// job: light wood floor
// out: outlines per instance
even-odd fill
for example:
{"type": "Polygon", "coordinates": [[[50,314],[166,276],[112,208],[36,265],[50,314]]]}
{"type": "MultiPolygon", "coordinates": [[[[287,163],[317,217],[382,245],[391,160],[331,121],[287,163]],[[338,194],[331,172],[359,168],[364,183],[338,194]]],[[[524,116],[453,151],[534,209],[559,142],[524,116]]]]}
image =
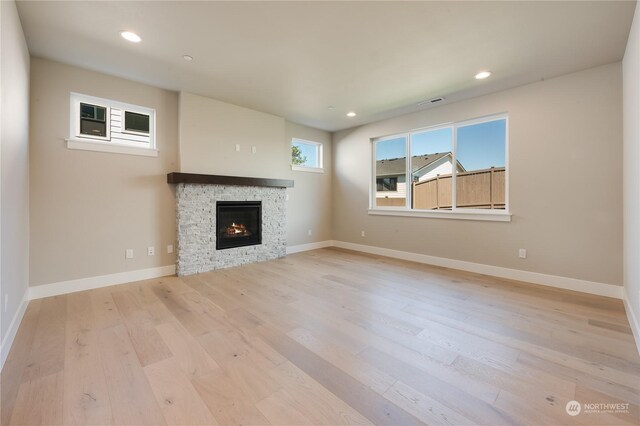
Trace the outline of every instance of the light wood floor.
{"type": "Polygon", "coordinates": [[[2,374],[2,424],[132,424],[241,424],[245,425],[356,424],[492,424],[640,424],[640,360],[620,301],[525,284],[334,249],[322,249],[277,260],[183,278],[170,277],[31,301],[2,374]],[[564,406],[573,399],[583,403],[629,403],[628,412],[567,415],[564,406]]]}

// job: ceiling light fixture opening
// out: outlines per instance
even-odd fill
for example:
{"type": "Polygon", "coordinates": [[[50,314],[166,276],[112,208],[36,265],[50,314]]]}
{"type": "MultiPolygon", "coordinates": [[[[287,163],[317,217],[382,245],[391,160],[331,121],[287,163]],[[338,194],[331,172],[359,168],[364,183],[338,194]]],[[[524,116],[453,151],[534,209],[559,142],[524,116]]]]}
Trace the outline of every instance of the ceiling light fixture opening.
{"type": "Polygon", "coordinates": [[[487,77],[491,76],[491,72],[489,71],[481,71],[475,75],[475,79],[479,79],[478,80],[487,78],[487,77]]]}
{"type": "Polygon", "coordinates": [[[347,115],[346,113],[347,117],[355,117],[357,114],[355,112],[351,111],[352,112],[348,112],[347,115]]]}
{"type": "Polygon", "coordinates": [[[139,43],[141,41],[141,37],[135,33],[130,31],[121,31],[120,34],[125,40],[135,43],[139,43]]]}
{"type": "Polygon", "coordinates": [[[186,61],[192,61],[193,59],[193,57],[189,55],[183,55],[183,59],[186,61]]]}

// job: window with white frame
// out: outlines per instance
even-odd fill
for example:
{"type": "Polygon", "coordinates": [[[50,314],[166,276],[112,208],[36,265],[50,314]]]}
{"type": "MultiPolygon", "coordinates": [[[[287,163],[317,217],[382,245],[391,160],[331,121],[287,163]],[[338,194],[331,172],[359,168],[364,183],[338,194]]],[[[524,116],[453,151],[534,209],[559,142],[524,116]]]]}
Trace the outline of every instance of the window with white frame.
{"type": "Polygon", "coordinates": [[[155,134],[155,109],[76,93],[70,93],[70,136],[67,143],[69,148],[148,155],[155,155],[156,151],[155,134]]]}
{"type": "Polygon", "coordinates": [[[323,146],[321,143],[294,138],[292,141],[291,157],[293,170],[308,171],[323,171],[323,146]]]}
{"type": "Polygon", "coordinates": [[[450,213],[506,213],[508,209],[508,177],[507,160],[508,118],[506,113],[483,118],[447,124],[374,139],[373,143],[372,210],[429,212],[450,213]]]}

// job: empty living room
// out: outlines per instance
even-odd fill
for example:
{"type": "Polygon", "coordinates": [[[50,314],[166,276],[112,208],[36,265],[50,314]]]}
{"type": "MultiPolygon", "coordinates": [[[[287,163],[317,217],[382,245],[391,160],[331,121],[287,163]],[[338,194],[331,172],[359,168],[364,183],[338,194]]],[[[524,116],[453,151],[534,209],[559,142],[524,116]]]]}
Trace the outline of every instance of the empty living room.
{"type": "Polygon", "coordinates": [[[640,7],[636,1],[64,1],[0,0],[0,339],[0,425],[390,425],[640,425],[640,7]]]}

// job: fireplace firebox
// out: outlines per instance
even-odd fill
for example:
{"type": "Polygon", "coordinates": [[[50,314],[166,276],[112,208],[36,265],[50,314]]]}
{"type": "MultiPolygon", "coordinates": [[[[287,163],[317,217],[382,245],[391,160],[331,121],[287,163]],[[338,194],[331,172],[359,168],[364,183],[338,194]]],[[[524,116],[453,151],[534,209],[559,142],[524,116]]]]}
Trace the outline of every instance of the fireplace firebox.
{"type": "Polygon", "coordinates": [[[258,245],[262,243],[262,208],[261,201],[216,201],[216,249],[219,250],[252,245],[258,245]]]}

